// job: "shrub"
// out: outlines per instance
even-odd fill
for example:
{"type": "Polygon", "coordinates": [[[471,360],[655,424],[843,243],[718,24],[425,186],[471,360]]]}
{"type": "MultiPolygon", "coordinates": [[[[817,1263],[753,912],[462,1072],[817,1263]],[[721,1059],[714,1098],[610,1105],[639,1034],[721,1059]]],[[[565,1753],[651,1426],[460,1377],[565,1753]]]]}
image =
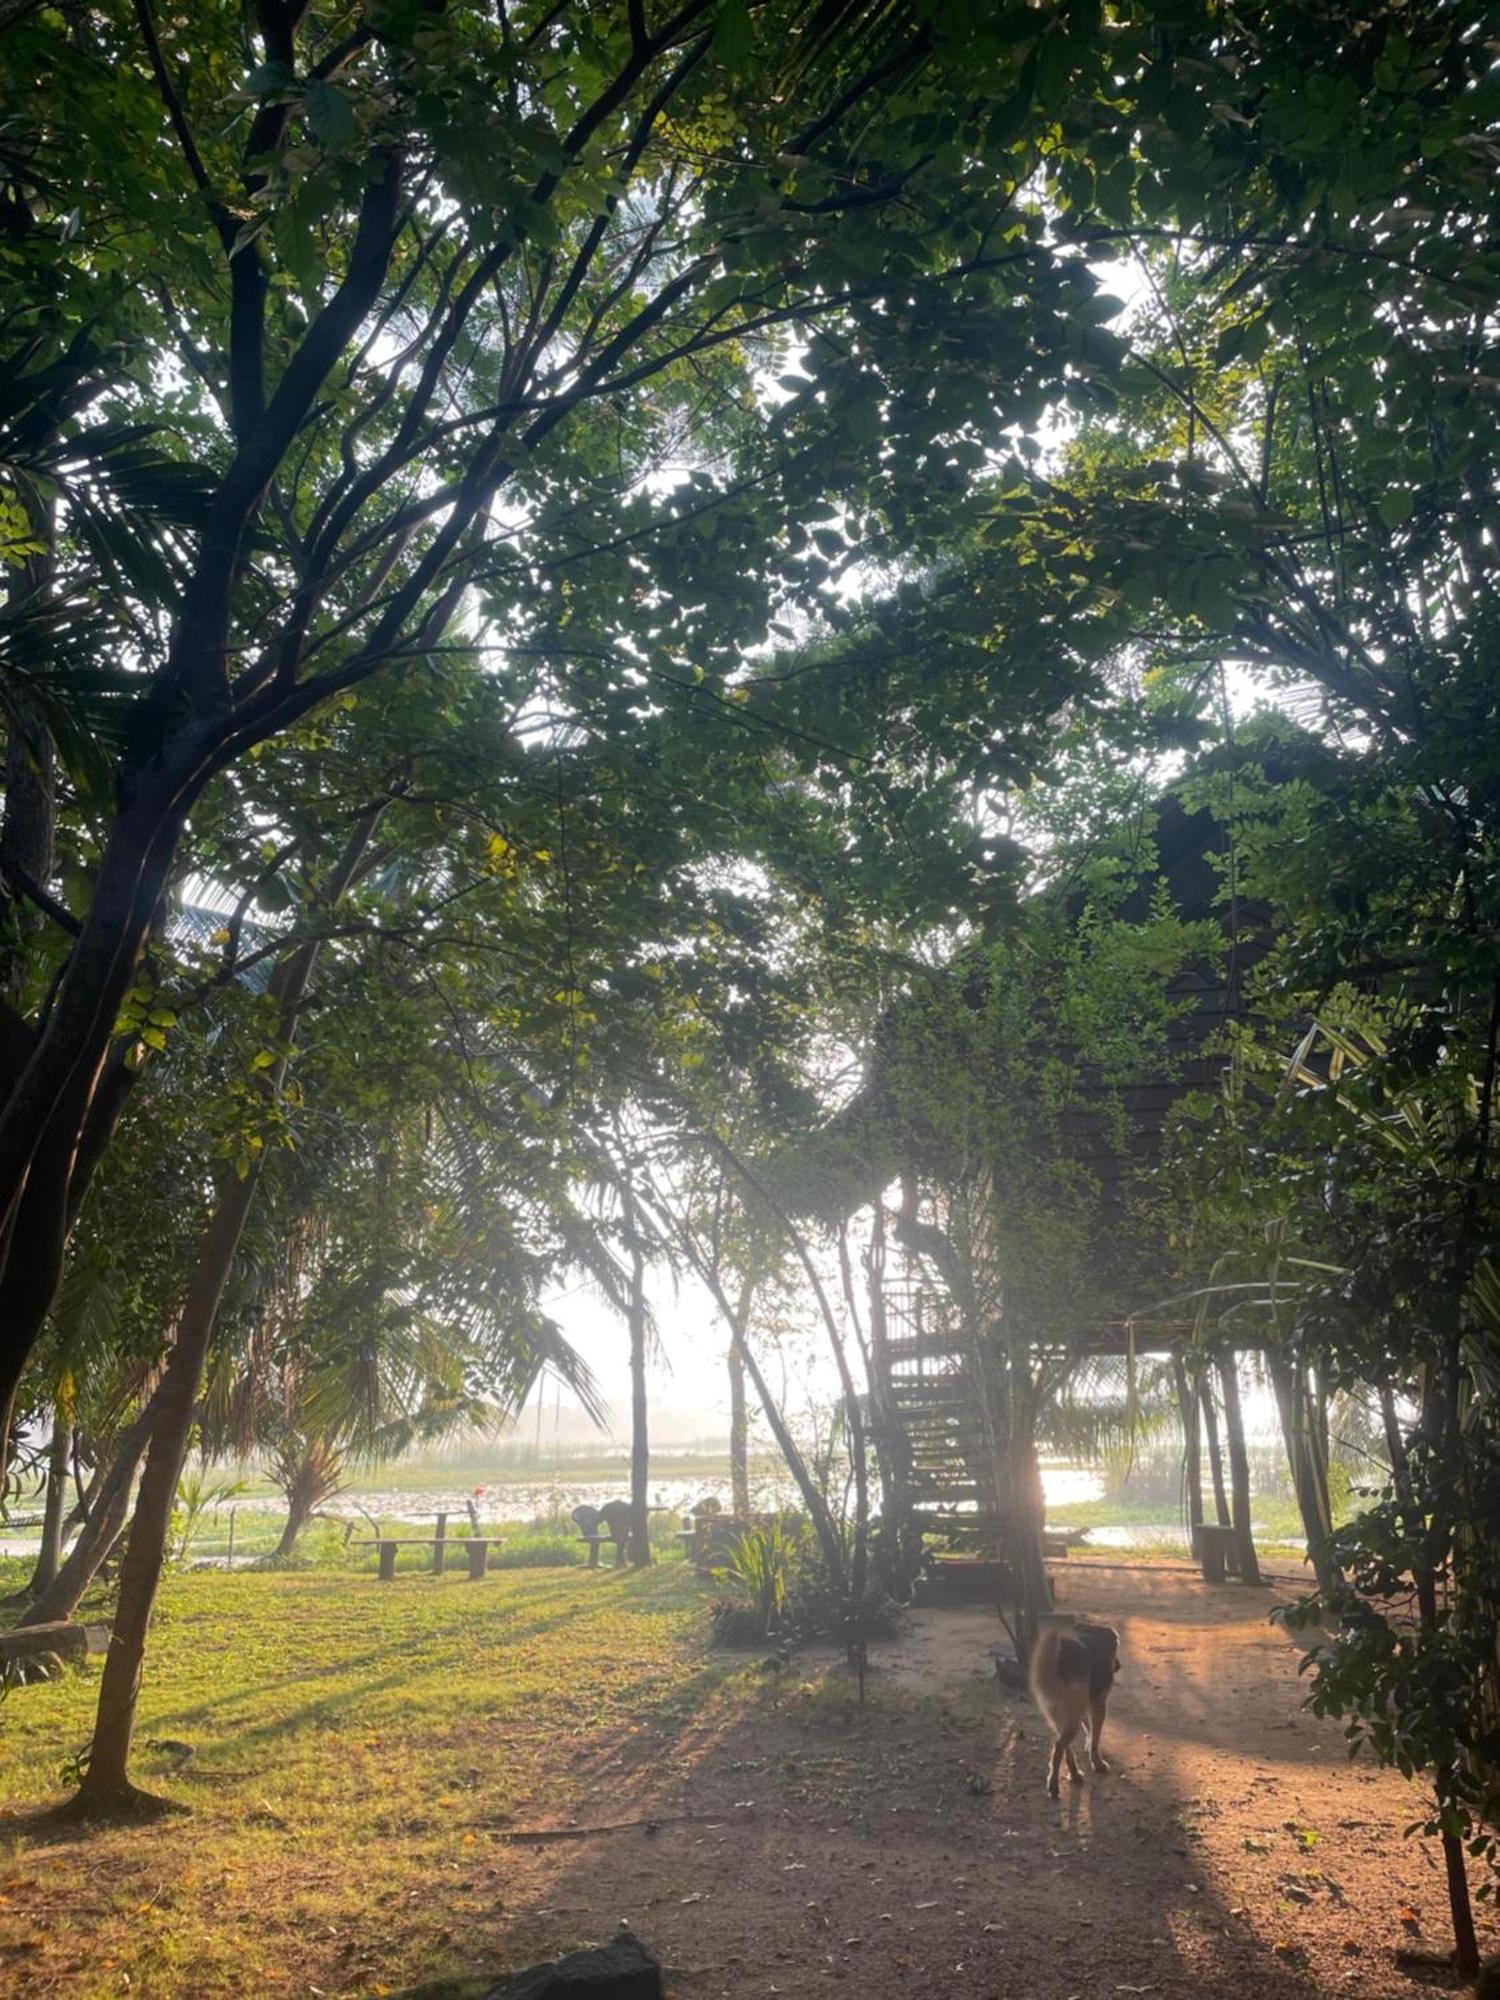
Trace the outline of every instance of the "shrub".
{"type": "Polygon", "coordinates": [[[765,1644],[767,1639],[758,1609],[742,1598],[725,1597],[715,1600],[710,1611],[713,1639],[716,1644],[731,1647],[755,1647],[765,1644]]]}
{"type": "Polygon", "coordinates": [[[763,1641],[782,1628],[790,1585],[805,1561],[809,1545],[805,1528],[794,1516],[745,1530],[729,1547],[727,1561],[713,1570],[714,1580],[735,1589],[750,1616],[758,1639],[763,1641]]]}

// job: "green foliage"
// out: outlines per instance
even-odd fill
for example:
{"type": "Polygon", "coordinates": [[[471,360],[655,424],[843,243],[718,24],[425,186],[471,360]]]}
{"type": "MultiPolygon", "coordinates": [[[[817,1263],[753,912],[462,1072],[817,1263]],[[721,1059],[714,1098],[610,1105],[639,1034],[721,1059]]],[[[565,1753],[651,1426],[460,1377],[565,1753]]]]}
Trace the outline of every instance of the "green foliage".
{"type": "Polygon", "coordinates": [[[1422,1833],[1454,1835],[1483,1870],[1477,1893],[1491,1899],[1500,1885],[1500,1669],[1494,1646],[1500,1609],[1500,1444],[1491,1425],[1481,1422],[1462,1428],[1435,1448],[1420,1439],[1407,1457],[1404,1493],[1391,1493],[1335,1534],[1334,1546],[1349,1571],[1350,1587],[1304,1600],[1287,1614],[1294,1629],[1324,1625],[1335,1637],[1317,1636],[1302,1664],[1314,1679],[1309,1705],[1315,1713],[1344,1718],[1352,1756],[1363,1743],[1409,1778],[1422,1774],[1434,1783],[1436,1806],[1420,1824],[1422,1833]],[[1425,1618],[1417,1599],[1416,1578],[1435,1577],[1439,1615],[1425,1618]]]}
{"type": "Polygon", "coordinates": [[[243,1493],[246,1489],[244,1481],[210,1481],[202,1471],[194,1468],[186,1470],[179,1480],[170,1518],[169,1539],[171,1559],[180,1565],[186,1563],[193,1543],[201,1531],[205,1517],[219,1506],[243,1493]]]}
{"type": "MultiPolygon", "coordinates": [[[[725,1563],[712,1570],[715,1582],[732,1586],[741,1594],[750,1615],[749,1624],[754,1636],[763,1641],[782,1630],[790,1593],[798,1576],[815,1556],[806,1524],[794,1518],[781,1517],[768,1524],[754,1526],[743,1531],[730,1546],[725,1563]]],[[[721,1622],[716,1613],[716,1631],[721,1622]]]]}
{"type": "Polygon", "coordinates": [[[532,1529],[519,1535],[508,1536],[500,1549],[491,1552],[490,1567],[502,1569],[552,1568],[576,1566],[584,1561],[583,1548],[575,1531],[532,1529]]]}

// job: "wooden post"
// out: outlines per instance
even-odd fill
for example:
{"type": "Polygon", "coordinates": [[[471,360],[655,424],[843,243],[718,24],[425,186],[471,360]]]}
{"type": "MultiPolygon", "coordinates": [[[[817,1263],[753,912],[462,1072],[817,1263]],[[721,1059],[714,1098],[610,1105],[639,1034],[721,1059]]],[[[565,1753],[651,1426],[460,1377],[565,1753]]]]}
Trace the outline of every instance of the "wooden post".
{"type": "Polygon", "coordinates": [[[234,1554],[235,1528],[237,1508],[232,1506],[230,1511],[228,1533],[228,1546],[226,1560],[226,1570],[232,1569],[234,1554]]]}
{"type": "Polygon", "coordinates": [[[398,1550],[396,1541],[382,1541],[377,1542],[379,1558],[379,1575],[381,1580],[388,1581],[394,1579],[396,1558],[398,1550]]]}
{"type": "Polygon", "coordinates": [[[480,1580],[486,1574],[489,1550],[488,1541],[481,1537],[475,1537],[466,1544],[467,1549],[470,1580],[480,1580]]]}
{"type": "Polygon", "coordinates": [[[436,1529],[432,1564],[433,1574],[442,1574],[444,1568],[447,1520],[447,1512],[438,1512],[436,1519],[436,1529]]]}
{"type": "Polygon", "coordinates": [[[1213,1584],[1223,1584],[1226,1580],[1226,1559],[1232,1539],[1233,1530],[1199,1522],[1193,1530],[1193,1554],[1199,1562],[1204,1581],[1213,1584]]]}
{"type": "Polygon", "coordinates": [[[597,1533],[587,1538],[589,1546],[589,1555],[587,1567],[591,1569],[597,1569],[599,1560],[599,1547],[601,1538],[597,1533]]]}

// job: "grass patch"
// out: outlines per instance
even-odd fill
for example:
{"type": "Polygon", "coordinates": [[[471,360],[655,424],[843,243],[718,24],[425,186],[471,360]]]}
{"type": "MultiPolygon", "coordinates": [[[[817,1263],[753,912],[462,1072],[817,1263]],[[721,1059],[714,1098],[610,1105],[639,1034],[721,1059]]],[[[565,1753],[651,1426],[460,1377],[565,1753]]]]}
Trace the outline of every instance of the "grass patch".
{"type": "Polygon", "coordinates": [[[612,1809],[649,1778],[664,1732],[734,1714],[759,1697],[752,1675],[708,1649],[707,1592],[682,1563],[643,1571],[515,1570],[481,1580],[402,1571],[390,1585],[351,1571],[174,1573],[165,1579],[139,1711],[137,1780],[191,1805],[192,1818],[60,1839],[35,1824],[35,1812],[66,1797],[59,1775],[88,1739],[98,1687],[98,1662],[9,1697],[0,1720],[0,1959],[6,1991],[65,1991],[76,2000],[141,1992],[159,2000],[253,1994],[372,1995],[488,1973],[505,1928],[503,1913],[528,1858],[502,1837],[510,1824],[556,1824],[597,1809],[600,1760],[607,1760],[612,1809]]]}

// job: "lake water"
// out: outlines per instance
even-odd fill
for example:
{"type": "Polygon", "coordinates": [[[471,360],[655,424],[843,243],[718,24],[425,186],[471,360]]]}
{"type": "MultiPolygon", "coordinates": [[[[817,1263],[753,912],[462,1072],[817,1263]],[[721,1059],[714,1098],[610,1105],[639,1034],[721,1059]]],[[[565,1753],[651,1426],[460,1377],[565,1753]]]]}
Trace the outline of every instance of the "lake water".
{"type": "MultiPolygon", "coordinates": [[[[570,1479],[563,1468],[528,1479],[503,1478],[481,1489],[444,1478],[442,1468],[434,1468],[430,1485],[383,1486],[376,1481],[347,1488],[331,1505],[328,1512],[348,1518],[363,1512],[378,1519],[414,1525],[431,1523],[438,1512],[446,1512],[457,1527],[465,1523],[467,1501],[475,1500],[481,1520],[489,1524],[568,1515],[578,1505],[597,1506],[629,1495],[629,1465],[622,1459],[618,1472],[586,1479],[570,1479]]],[[[706,1497],[718,1498],[727,1510],[732,1496],[728,1475],[682,1476],[665,1470],[650,1482],[651,1505],[681,1513],[706,1497]]],[[[1088,1468],[1044,1464],[1042,1475],[1046,1500],[1055,1507],[1099,1498],[1103,1480],[1088,1468]]],[[[220,1518],[204,1529],[195,1548],[205,1556],[222,1544],[225,1518],[231,1505],[244,1517],[279,1515],[282,1510],[273,1495],[249,1495],[218,1503],[212,1512],[220,1518]]],[[[1180,1537],[1178,1523],[1093,1529],[1089,1539],[1094,1546],[1123,1548],[1180,1537]]],[[[768,1511],[797,1504],[796,1488],[785,1474],[768,1477],[763,1463],[751,1485],[755,1508],[768,1511]]],[[[35,1536],[0,1536],[0,1554],[25,1555],[35,1551],[35,1536]]]]}
{"type": "MultiPolygon", "coordinates": [[[[352,1486],[340,1495],[332,1511],[363,1510],[374,1516],[409,1522],[430,1521],[439,1510],[463,1518],[468,1499],[474,1499],[483,1520],[515,1520],[567,1514],[581,1504],[600,1506],[609,1500],[629,1497],[629,1470],[623,1460],[618,1474],[573,1481],[563,1471],[524,1482],[509,1478],[476,1492],[475,1486],[444,1485],[436,1474],[433,1485],[419,1490],[352,1486]]],[[[650,1481],[651,1504],[681,1513],[703,1498],[715,1497],[729,1508],[732,1482],[724,1476],[658,1476],[650,1481]]],[[[1048,1504],[1056,1506],[1097,1498],[1103,1490],[1100,1476],[1087,1469],[1063,1466],[1044,1466],[1043,1485],[1048,1504]]],[[[752,1479],[752,1500],[758,1511],[797,1505],[796,1488],[784,1471],[777,1476],[752,1479]]]]}

